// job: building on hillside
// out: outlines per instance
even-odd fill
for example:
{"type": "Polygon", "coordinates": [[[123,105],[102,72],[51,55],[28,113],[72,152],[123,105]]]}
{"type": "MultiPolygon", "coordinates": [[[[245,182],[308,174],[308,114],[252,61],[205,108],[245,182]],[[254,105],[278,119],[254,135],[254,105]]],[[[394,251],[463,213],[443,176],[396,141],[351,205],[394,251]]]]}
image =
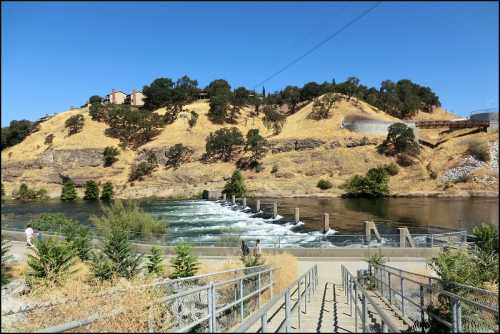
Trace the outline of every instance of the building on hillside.
{"type": "Polygon", "coordinates": [[[105,96],[104,100],[103,98],[103,103],[119,104],[123,104],[124,103],[127,96],[128,95],[121,91],[116,91],[114,88],[111,93],[105,96]]]}
{"type": "Polygon", "coordinates": [[[203,90],[201,91],[199,91],[196,97],[198,100],[202,100],[209,99],[209,95],[207,91],[203,90]]]}
{"type": "Polygon", "coordinates": [[[144,94],[140,91],[132,90],[132,93],[127,96],[130,98],[130,105],[135,106],[143,106],[144,104],[144,98],[145,98],[144,94]]]}

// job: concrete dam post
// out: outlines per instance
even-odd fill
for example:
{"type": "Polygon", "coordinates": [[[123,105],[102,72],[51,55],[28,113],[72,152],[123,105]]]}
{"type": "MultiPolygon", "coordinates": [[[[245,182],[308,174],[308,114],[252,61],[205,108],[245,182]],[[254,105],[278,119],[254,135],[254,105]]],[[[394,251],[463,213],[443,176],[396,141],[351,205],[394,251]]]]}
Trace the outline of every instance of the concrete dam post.
{"type": "Polygon", "coordinates": [[[295,222],[296,224],[299,223],[300,219],[299,208],[295,208],[295,222]]]}
{"type": "Polygon", "coordinates": [[[232,204],[235,205],[236,203],[236,199],[235,195],[232,195],[232,204]]]}
{"type": "Polygon", "coordinates": [[[328,213],[324,213],[323,216],[323,233],[329,232],[327,231],[330,230],[329,218],[329,214],[328,213]]]}
{"type": "Polygon", "coordinates": [[[277,206],[277,202],[274,202],[273,205],[273,218],[276,218],[278,214],[277,206]]]}
{"type": "Polygon", "coordinates": [[[260,200],[256,200],[256,212],[259,212],[260,211],[260,207],[261,205],[260,200]]]}
{"type": "Polygon", "coordinates": [[[242,206],[245,208],[247,205],[247,200],[245,196],[242,201],[242,206]]]}
{"type": "Polygon", "coordinates": [[[225,202],[227,199],[226,193],[223,193],[222,196],[222,200],[225,202]]]}

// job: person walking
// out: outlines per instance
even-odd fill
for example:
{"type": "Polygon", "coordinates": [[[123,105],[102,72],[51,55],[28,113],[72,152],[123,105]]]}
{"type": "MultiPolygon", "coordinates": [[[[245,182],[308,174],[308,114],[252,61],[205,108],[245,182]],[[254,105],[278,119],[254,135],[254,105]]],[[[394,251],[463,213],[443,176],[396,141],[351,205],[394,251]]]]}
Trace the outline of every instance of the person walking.
{"type": "Polygon", "coordinates": [[[257,239],[256,242],[255,246],[253,250],[254,255],[255,257],[259,257],[261,256],[261,252],[260,239],[257,239]]]}
{"type": "Polygon", "coordinates": [[[32,247],[33,247],[33,243],[32,242],[34,235],[34,231],[31,226],[31,224],[28,224],[26,229],[25,230],[26,239],[27,243],[27,246],[32,247]]]}
{"type": "Polygon", "coordinates": [[[242,256],[244,257],[248,256],[250,252],[248,247],[244,240],[241,240],[241,246],[242,256]]]}

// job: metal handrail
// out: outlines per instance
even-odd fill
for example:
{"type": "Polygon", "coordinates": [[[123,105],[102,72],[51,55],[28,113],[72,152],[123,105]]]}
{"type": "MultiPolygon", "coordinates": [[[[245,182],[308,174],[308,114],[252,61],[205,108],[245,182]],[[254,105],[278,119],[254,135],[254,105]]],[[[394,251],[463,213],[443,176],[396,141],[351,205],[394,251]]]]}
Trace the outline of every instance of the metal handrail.
{"type": "Polygon", "coordinates": [[[314,265],[286,288],[283,292],[275,296],[264,306],[245,320],[241,322],[239,326],[233,329],[231,332],[238,333],[246,332],[251,327],[260,321],[260,325],[259,332],[267,332],[266,328],[271,319],[284,307],[284,317],[276,331],[279,332],[283,330],[286,332],[291,332],[290,323],[291,313],[299,305],[298,319],[300,327],[300,309],[303,299],[306,306],[309,299],[310,303],[310,294],[315,292],[318,282],[318,276],[317,265],[314,265]],[[279,305],[278,309],[272,317],[268,318],[267,315],[276,304],[284,299],[283,303],[279,305]],[[297,291],[297,301],[292,305],[289,297],[297,291]],[[300,291],[302,284],[304,285],[304,290],[300,291]],[[292,294],[290,290],[295,290],[292,294]]]}
{"type": "MultiPolygon", "coordinates": [[[[56,325],[37,331],[41,333],[54,332],[61,332],[77,328],[102,320],[117,316],[127,312],[126,310],[116,310],[109,314],[103,316],[98,313],[94,314],[87,318],[56,325]]],[[[208,290],[208,295],[209,305],[215,306],[214,297],[214,292],[215,284],[211,281],[210,284],[195,288],[186,291],[180,292],[170,296],[159,298],[148,304],[147,308],[157,304],[164,303],[170,301],[205,290],[208,290]]],[[[242,281],[258,275],[259,279],[261,275],[267,273],[271,273],[279,268],[271,268],[261,271],[257,271],[238,278],[237,280],[242,281]]],[[[270,283],[263,286],[259,286],[258,290],[251,292],[252,296],[258,293],[261,293],[268,289],[272,289],[273,282],[272,279],[272,275],[270,275],[270,283]]],[[[209,306],[208,316],[203,320],[211,319],[215,320],[217,314],[222,312],[221,309],[213,309],[209,306]]],[[[204,321],[197,320],[196,322],[187,325],[179,330],[186,331],[204,321]]],[[[245,296],[240,296],[238,302],[243,303],[243,301],[250,298],[250,293],[245,296]]],[[[218,282],[217,285],[221,285],[234,282],[234,278],[223,282],[218,282]]],[[[215,322],[211,321],[211,328],[215,327],[215,322]]]]}
{"type": "Polygon", "coordinates": [[[367,332],[367,318],[368,316],[367,301],[370,303],[382,320],[382,333],[391,332],[399,332],[392,319],[386,315],[386,314],[374,301],[372,297],[368,295],[368,294],[361,284],[359,284],[355,276],[343,265],[341,266],[342,278],[342,285],[347,297],[347,298],[352,313],[352,304],[354,300],[354,315],[355,325],[354,332],[358,332],[358,315],[360,315],[362,326],[362,332],[367,332]],[[358,304],[357,303],[361,296],[362,307],[360,311],[358,304]]]}

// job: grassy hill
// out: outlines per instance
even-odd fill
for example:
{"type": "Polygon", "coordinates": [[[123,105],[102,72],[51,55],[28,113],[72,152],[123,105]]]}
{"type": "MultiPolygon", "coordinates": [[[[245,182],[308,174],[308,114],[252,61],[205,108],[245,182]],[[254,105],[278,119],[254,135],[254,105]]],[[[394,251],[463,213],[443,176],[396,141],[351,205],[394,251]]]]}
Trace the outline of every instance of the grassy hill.
{"type": "MultiPolygon", "coordinates": [[[[198,159],[205,151],[206,137],[212,132],[222,127],[236,126],[245,135],[249,129],[256,128],[272,143],[278,146],[296,142],[318,141],[311,149],[269,152],[263,160],[264,170],[259,173],[248,171],[243,172],[250,193],[256,195],[281,196],[338,196],[344,191],[338,187],[355,174],[364,174],[370,168],[393,162],[394,158],[377,153],[375,143],[383,141],[383,137],[366,135],[341,128],[343,117],[360,117],[384,121],[397,121],[397,119],[361,101],[345,99],[337,103],[330,119],[316,121],[308,118],[312,110],[312,103],[307,104],[294,114],[288,117],[281,133],[276,135],[264,127],[261,117],[251,117],[250,108],[244,109],[236,124],[217,125],[208,120],[207,114],[209,107],[207,101],[199,101],[189,105],[185,109],[195,111],[200,115],[196,126],[190,130],[188,123],[189,113],[182,115],[173,123],[163,128],[156,138],[139,149],[160,149],[180,143],[194,148],[194,160],[175,170],[161,167],[143,181],[128,182],[128,176],[138,152],[130,149],[122,149],[118,161],[111,167],[103,167],[98,154],[107,146],[119,146],[119,140],[104,135],[107,124],[92,121],[86,108],[70,110],[59,114],[41,123],[38,131],[28,136],[23,142],[2,151],[2,177],[7,195],[23,181],[34,186],[47,188],[51,197],[58,197],[60,193],[60,175],[67,175],[83,182],[91,179],[101,182],[112,181],[119,197],[168,196],[189,196],[199,193],[204,189],[219,190],[235,168],[234,162],[203,163],[198,159]],[[80,113],[86,118],[83,131],[69,137],[64,124],[67,118],[80,113]],[[323,191],[316,187],[318,180],[323,178],[333,183],[333,188],[323,191]],[[45,138],[51,134],[55,135],[52,144],[45,144],[45,138]],[[358,145],[361,138],[367,136],[368,144],[358,145]]],[[[438,141],[444,138],[446,142],[436,148],[423,147],[419,163],[411,167],[401,168],[398,175],[391,177],[390,186],[393,193],[443,191],[445,186],[443,180],[430,178],[430,170],[441,175],[451,168],[460,165],[471,139],[478,139],[491,142],[498,141],[498,134],[481,133],[459,137],[463,132],[444,133],[442,129],[422,130],[422,136],[438,141]]],[[[485,190],[498,192],[498,170],[485,167],[480,173],[495,176],[497,181],[487,185],[472,181],[446,185],[446,192],[485,190]]],[[[419,113],[415,119],[451,119],[457,116],[438,108],[433,114],[419,113]]],[[[156,113],[163,114],[166,110],[160,109],[156,113]]]]}

